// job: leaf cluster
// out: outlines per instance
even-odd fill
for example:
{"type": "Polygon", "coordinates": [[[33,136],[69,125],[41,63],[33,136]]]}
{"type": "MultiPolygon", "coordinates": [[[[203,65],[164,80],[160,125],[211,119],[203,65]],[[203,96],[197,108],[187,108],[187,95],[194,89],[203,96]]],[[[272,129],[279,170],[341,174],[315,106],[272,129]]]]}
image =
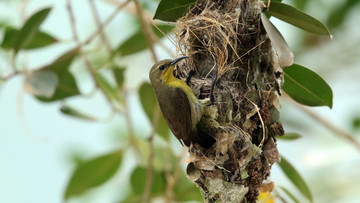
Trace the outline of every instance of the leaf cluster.
{"type": "MultiPolygon", "coordinates": [[[[14,75],[21,73],[25,75],[24,88],[28,93],[41,102],[50,102],[63,101],[73,97],[79,97],[83,95],[71,70],[71,66],[84,55],[81,47],[77,46],[64,53],[52,62],[33,71],[26,72],[14,67],[14,75]]],[[[101,66],[89,70],[92,74],[98,90],[102,92],[112,105],[119,109],[124,108],[124,100],[122,96],[124,92],[126,67],[119,66],[111,60],[117,57],[123,57],[138,53],[147,49],[145,35],[139,27],[134,34],[111,50],[111,55],[105,71],[101,66]]],[[[62,41],[40,28],[51,13],[52,8],[44,8],[31,15],[20,28],[4,24],[0,25],[0,29],[4,36],[0,44],[1,48],[12,53],[15,61],[21,53],[45,48],[59,44],[62,41]]],[[[119,149],[79,163],[72,174],[64,194],[65,199],[80,195],[111,180],[120,170],[126,149],[119,149]]],[[[331,88],[323,78],[308,68],[297,64],[284,68],[284,79],[283,90],[293,99],[302,104],[310,106],[325,106],[332,107],[333,94],[331,88]]],[[[332,36],[327,27],[317,19],[289,5],[276,1],[272,1],[269,7],[264,10],[267,15],[275,17],[302,29],[320,35],[332,36]]],[[[167,167],[166,162],[178,167],[178,163],[171,163],[178,159],[170,149],[156,146],[157,154],[168,155],[163,157],[156,157],[155,161],[160,165],[154,169],[153,178],[155,183],[151,190],[151,197],[166,196],[167,179],[169,174],[173,174],[178,169],[174,167],[167,167]]],[[[195,4],[195,0],[161,0],[153,18],[165,21],[174,22],[181,17],[195,4]]],[[[139,99],[150,124],[153,123],[159,108],[155,96],[149,83],[143,83],[138,90],[139,99]]],[[[200,195],[194,184],[189,183],[182,171],[173,187],[174,200],[179,201],[202,200],[200,195]]],[[[125,198],[127,202],[140,201],[145,187],[144,181],[147,167],[142,161],[138,166],[134,168],[129,178],[131,185],[131,194],[125,198]]],[[[313,200],[309,189],[300,176],[287,160],[283,158],[279,165],[289,179],[309,201],[313,200]]],[[[95,121],[100,119],[63,102],[60,111],[69,116],[89,121],[95,121]]],[[[166,23],[159,23],[150,27],[155,37],[155,42],[159,42],[164,37],[163,33],[168,34],[173,31],[174,26],[166,23]]],[[[165,141],[169,141],[170,132],[163,117],[161,115],[155,130],[165,141]]],[[[293,134],[287,134],[278,139],[289,140],[297,140],[301,135],[293,134]]],[[[354,5],[354,1],[349,0],[344,4],[344,8],[349,9],[354,5]]],[[[142,149],[141,159],[145,159],[148,155],[148,149],[142,149]]],[[[340,22],[333,19],[328,20],[334,28],[340,22]]],[[[296,198],[285,188],[281,189],[295,201],[296,198]]],[[[339,9],[335,11],[345,17],[346,13],[339,9]]]]}

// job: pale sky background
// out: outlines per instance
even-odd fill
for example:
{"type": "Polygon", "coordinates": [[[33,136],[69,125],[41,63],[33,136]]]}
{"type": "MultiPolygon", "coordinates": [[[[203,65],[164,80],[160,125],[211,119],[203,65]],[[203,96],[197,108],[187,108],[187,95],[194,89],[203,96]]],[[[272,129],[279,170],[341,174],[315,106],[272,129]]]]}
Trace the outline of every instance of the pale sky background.
{"type": "MultiPolygon", "coordinates": [[[[22,76],[17,76],[0,86],[0,203],[11,203],[35,202],[40,203],[63,203],[63,193],[75,165],[71,157],[75,154],[84,158],[90,158],[110,151],[121,145],[121,134],[126,132],[123,118],[119,116],[110,122],[89,122],[71,118],[59,112],[60,102],[50,103],[42,103],[22,91],[22,76]]],[[[348,142],[339,138],[303,113],[293,104],[283,99],[281,115],[286,131],[299,133],[304,137],[294,142],[278,141],[279,152],[292,163],[310,186],[315,202],[357,202],[360,197],[360,153],[348,142]]],[[[360,117],[360,47],[360,27],[358,23],[360,13],[353,11],[343,28],[334,33],[334,39],[304,54],[295,56],[295,62],[310,68],[322,76],[333,89],[334,96],[333,109],[325,107],[310,108],[343,130],[351,132],[351,120],[356,116],[360,117]]],[[[60,39],[60,44],[30,52],[27,57],[23,55],[20,57],[27,58],[29,67],[36,67],[48,63],[73,46],[71,31],[64,1],[31,0],[26,10],[26,17],[45,6],[52,6],[53,9],[41,28],[60,39]]],[[[148,72],[152,64],[150,54],[146,51],[120,60],[119,64],[127,66],[126,77],[126,86],[134,90],[130,98],[132,118],[137,125],[136,134],[140,136],[147,136],[150,131],[150,126],[141,107],[135,90],[144,81],[148,80],[148,72]]],[[[127,190],[129,173],[135,165],[130,152],[125,157],[121,171],[108,183],[70,202],[108,203],[118,201],[127,190]]],[[[105,30],[114,48],[134,32],[134,19],[122,11],[105,30]]],[[[73,2],[80,38],[85,39],[96,29],[87,0],[74,0],[73,2]]],[[[111,111],[101,94],[97,93],[90,99],[80,97],[69,99],[68,103],[99,117],[106,118],[111,111]]],[[[19,13],[19,1],[0,1],[0,22],[5,21],[9,24],[17,27],[21,25],[21,19],[19,13]]],[[[271,19],[283,34],[292,49],[296,49],[300,30],[273,18],[271,19]]],[[[73,63],[72,70],[80,84],[80,89],[84,93],[91,91],[92,84],[81,62],[73,63]]],[[[277,185],[284,186],[301,198],[301,196],[278,168],[274,165],[270,179],[277,185]]],[[[103,1],[97,1],[97,6],[103,21],[115,8],[110,4],[103,1]]],[[[0,75],[7,74],[9,54],[0,50],[0,75]]],[[[318,3],[311,3],[307,12],[321,19],[327,14],[320,11],[318,3]]],[[[178,152],[181,146],[172,138],[172,143],[178,152]]],[[[160,58],[170,57],[159,48],[160,58]]],[[[353,133],[356,138],[360,139],[359,131],[353,133]]],[[[164,40],[174,52],[175,48],[171,44],[164,40]]],[[[337,6],[334,3],[328,6],[337,6]]]]}

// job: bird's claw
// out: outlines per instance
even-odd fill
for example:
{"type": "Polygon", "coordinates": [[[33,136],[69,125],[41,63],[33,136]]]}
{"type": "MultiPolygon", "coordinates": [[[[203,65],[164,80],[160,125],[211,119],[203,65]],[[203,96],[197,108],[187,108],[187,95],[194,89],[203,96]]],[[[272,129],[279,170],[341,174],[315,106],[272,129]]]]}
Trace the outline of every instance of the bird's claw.
{"type": "Polygon", "coordinates": [[[199,101],[202,106],[206,106],[210,104],[211,104],[211,102],[210,98],[206,98],[202,100],[199,100],[199,101]]]}

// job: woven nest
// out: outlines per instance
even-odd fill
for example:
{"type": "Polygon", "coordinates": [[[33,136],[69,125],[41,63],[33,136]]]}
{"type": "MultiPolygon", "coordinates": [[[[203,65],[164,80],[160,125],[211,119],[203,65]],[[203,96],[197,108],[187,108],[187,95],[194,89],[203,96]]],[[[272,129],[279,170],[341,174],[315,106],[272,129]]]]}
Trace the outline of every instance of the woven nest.
{"type": "Polygon", "coordinates": [[[195,73],[190,81],[190,85],[198,99],[212,98],[212,105],[205,108],[203,117],[197,127],[216,139],[216,143],[209,149],[203,149],[198,147],[190,148],[191,163],[188,168],[188,174],[200,187],[204,196],[209,202],[217,200],[233,202],[239,202],[244,199],[227,199],[234,194],[221,194],[213,191],[227,190],[238,193],[243,191],[248,202],[256,201],[259,186],[268,176],[272,164],[280,159],[276,146],[275,136],[283,134],[282,124],[278,122],[279,96],[281,90],[282,74],[274,61],[274,56],[270,42],[259,20],[260,6],[259,1],[233,0],[222,1],[212,0],[198,0],[194,8],[185,16],[179,20],[175,34],[178,44],[179,54],[189,56],[189,60],[178,65],[175,75],[183,79],[192,69],[195,73]],[[212,188],[208,181],[222,180],[224,184],[220,184],[223,188],[212,188]],[[232,186],[236,187],[235,191],[228,188],[232,186]],[[212,89],[213,95],[209,95],[212,89]]]}

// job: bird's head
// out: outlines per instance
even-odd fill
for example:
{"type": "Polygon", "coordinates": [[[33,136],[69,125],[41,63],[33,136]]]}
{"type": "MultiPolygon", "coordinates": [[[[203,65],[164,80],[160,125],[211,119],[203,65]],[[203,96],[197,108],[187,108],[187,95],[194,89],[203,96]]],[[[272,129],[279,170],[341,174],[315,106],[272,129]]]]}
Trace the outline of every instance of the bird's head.
{"type": "Polygon", "coordinates": [[[168,77],[174,77],[173,74],[173,72],[175,64],[182,60],[186,58],[188,58],[188,56],[182,56],[172,60],[170,59],[168,59],[162,60],[154,64],[149,73],[150,80],[153,86],[160,83],[165,79],[165,80],[170,78],[168,77]]]}

